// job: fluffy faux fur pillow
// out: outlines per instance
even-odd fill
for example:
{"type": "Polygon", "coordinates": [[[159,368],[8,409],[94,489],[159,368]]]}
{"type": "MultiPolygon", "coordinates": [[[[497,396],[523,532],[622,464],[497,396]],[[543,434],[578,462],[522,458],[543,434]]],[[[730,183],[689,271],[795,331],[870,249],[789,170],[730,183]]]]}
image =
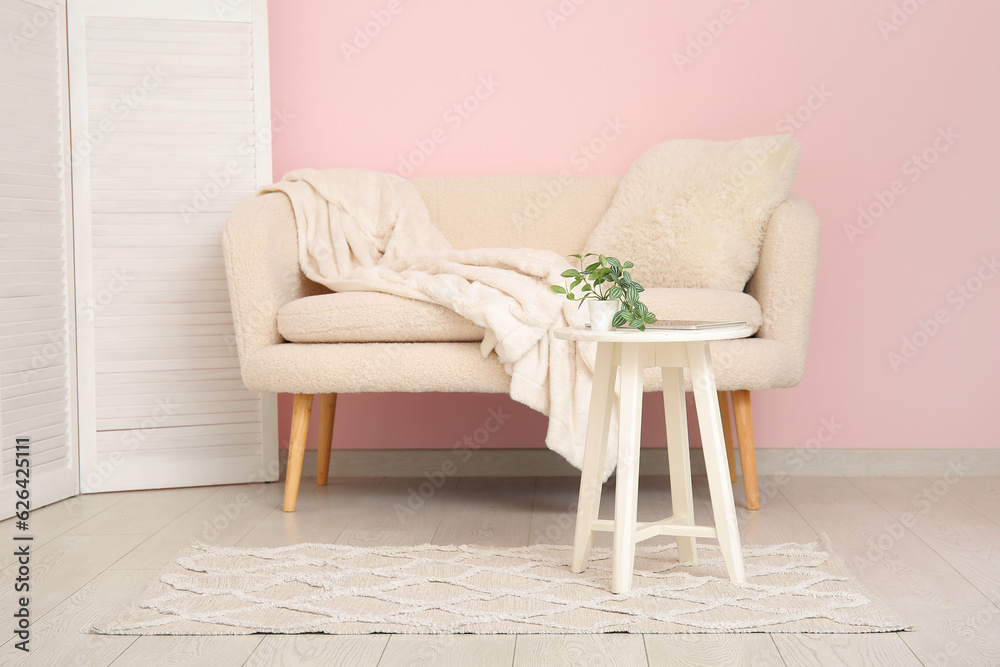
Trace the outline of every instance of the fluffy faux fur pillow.
{"type": "Polygon", "coordinates": [[[697,140],[673,140],[654,147],[638,158],[620,183],[611,204],[586,243],[585,249],[635,262],[634,277],[646,287],[691,287],[742,290],[756,267],[767,221],[777,206],[788,198],[798,169],[801,147],[791,136],[785,135],[720,142],[697,140]]]}

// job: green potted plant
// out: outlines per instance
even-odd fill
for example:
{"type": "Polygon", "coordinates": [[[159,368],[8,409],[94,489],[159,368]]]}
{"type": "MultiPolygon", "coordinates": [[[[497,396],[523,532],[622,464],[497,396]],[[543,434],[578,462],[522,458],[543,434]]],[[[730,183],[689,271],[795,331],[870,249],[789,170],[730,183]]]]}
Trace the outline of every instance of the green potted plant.
{"type": "Polygon", "coordinates": [[[573,281],[565,286],[551,285],[552,292],[564,295],[571,301],[588,302],[592,330],[609,331],[612,327],[629,326],[644,332],[645,325],[655,321],[656,317],[638,298],[644,287],[633,279],[628,269],[635,267],[631,261],[621,262],[615,258],[593,253],[569,255],[579,261],[581,269],[569,269],[560,275],[573,281]],[[598,258],[584,268],[584,263],[593,256],[598,258]],[[579,295],[574,291],[579,287],[579,295]]]}

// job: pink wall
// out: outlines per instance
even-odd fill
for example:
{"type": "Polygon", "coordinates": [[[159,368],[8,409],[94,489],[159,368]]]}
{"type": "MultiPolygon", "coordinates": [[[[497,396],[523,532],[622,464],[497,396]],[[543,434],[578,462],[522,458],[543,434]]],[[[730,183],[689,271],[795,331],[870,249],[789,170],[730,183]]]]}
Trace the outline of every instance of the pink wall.
{"type": "MultiPolygon", "coordinates": [[[[941,3],[857,0],[829,3],[788,0],[722,0],[694,3],[638,1],[610,2],[511,0],[503,3],[384,0],[345,3],[303,0],[270,3],[272,104],[289,123],[274,139],[274,174],[302,167],[364,167],[390,171],[438,126],[446,136],[414,175],[473,175],[559,172],[621,174],[648,147],[671,138],[729,139],[792,130],[804,147],[796,190],[817,208],[824,230],[807,376],[798,388],[754,395],[758,447],[801,447],[830,418],[840,425],[827,447],[998,447],[994,378],[1000,370],[997,330],[1000,326],[1000,266],[982,262],[1000,256],[1000,233],[991,186],[997,175],[1000,54],[994,32],[1000,21],[1000,5],[985,0],[941,3]],[[617,117],[627,128],[580,172],[574,153],[617,117]],[[460,124],[443,115],[475,91],[483,76],[498,84],[460,124]],[[366,25],[374,35],[347,59],[342,51],[366,25]],[[849,239],[860,206],[878,216],[849,239]],[[889,353],[904,360],[894,368],[889,353]]],[[[504,397],[469,395],[360,395],[341,397],[334,446],[345,448],[447,447],[482,425],[489,407],[501,406],[513,416],[486,447],[541,447],[546,419],[504,397]]],[[[646,442],[658,441],[663,425],[649,401],[646,442]]],[[[286,441],[291,401],[282,397],[282,438],[286,441]]]]}

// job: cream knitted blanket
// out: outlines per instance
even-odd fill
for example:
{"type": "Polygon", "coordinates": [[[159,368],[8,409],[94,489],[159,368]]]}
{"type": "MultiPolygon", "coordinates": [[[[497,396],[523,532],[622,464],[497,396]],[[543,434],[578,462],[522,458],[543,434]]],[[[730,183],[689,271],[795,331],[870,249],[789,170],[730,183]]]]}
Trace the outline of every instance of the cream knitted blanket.
{"type": "MultiPolygon", "coordinates": [[[[481,349],[484,357],[494,351],[511,378],[510,397],[550,417],[546,445],[578,468],[582,467],[587,415],[592,381],[593,351],[590,345],[557,340],[550,333],[557,327],[583,324],[586,318],[577,305],[550,292],[549,285],[563,283],[560,273],[570,266],[565,258],[551,251],[531,249],[500,249],[454,250],[432,222],[420,194],[411,183],[395,175],[365,170],[305,170],[290,171],[280,182],[263,188],[262,192],[284,192],[291,201],[297,225],[300,266],[307,277],[335,291],[377,291],[435,303],[448,308],[487,330],[481,349]]],[[[617,448],[612,437],[604,467],[605,478],[613,471],[617,448]]]]}

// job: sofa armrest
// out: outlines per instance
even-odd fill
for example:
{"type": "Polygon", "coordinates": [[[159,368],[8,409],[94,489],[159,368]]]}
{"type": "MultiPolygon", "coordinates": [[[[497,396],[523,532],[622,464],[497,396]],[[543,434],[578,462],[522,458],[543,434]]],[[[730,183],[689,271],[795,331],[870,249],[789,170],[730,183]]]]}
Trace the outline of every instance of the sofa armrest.
{"type": "Polygon", "coordinates": [[[248,360],[264,347],[285,342],[277,329],[277,311],[287,303],[301,297],[328,291],[304,277],[299,267],[296,229],[293,212],[289,201],[283,193],[270,193],[255,196],[239,205],[227,221],[223,237],[223,248],[236,341],[242,369],[245,375],[248,360]]]}
{"type": "Polygon", "coordinates": [[[780,341],[789,346],[796,356],[797,382],[803,375],[808,345],[809,330],[819,255],[820,224],[816,213],[806,201],[794,195],[776,209],[767,226],[758,264],[745,290],[757,300],[762,310],[762,323],[756,335],[760,338],[780,341]]]}

